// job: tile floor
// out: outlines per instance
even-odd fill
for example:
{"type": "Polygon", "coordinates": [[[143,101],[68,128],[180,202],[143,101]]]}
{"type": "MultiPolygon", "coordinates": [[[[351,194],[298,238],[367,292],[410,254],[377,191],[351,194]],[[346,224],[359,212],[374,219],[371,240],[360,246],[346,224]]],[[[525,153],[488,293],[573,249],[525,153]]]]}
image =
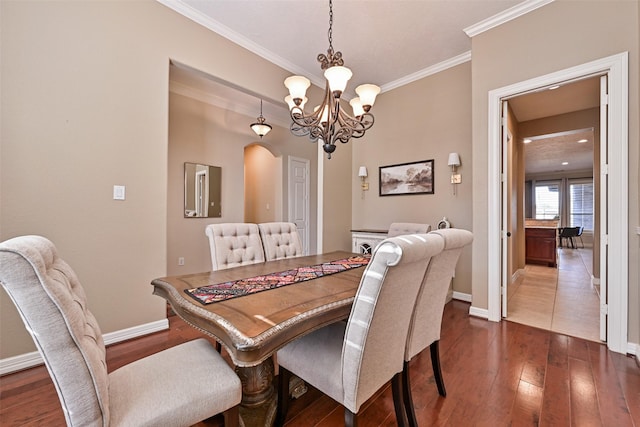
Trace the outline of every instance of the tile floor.
{"type": "Polygon", "coordinates": [[[592,250],[588,248],[573,249],[569,248],[558,248],[558,269],[539,265],[527,264],[522,275],[509,287],[508,294],[507,320],[593,341],[599,342],[599,300],[597,288],[591,283],[592,261],[592,250]]]}

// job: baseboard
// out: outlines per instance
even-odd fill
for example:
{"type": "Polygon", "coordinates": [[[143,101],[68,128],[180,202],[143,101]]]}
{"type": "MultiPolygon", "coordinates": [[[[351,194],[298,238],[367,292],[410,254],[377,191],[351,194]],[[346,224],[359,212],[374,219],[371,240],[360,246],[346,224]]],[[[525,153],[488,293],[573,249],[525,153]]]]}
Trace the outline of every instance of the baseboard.
{"type": "Polygon", "coordinates": [[[635,356],[636,362],[638,362],[640,357],[640,344],[632,343],[627,343],[627,354],[629,354],[635,356]]]}
{"type": "MultiPolygon", "coordinates": [[[[157,321],[109,333],[103,335],[104,345],[109,345],[124,341],[167,329],[169,326],[167,319],[157,321]]],[[[38,351],[37,351],[1,359],[0,360],[0,376],[39,365],[43,363],[42,357],[38,351]]]]}
{"type": "Polygon", "coordinates": [[[471,306],[469,310],[469,315],[476,317],[487,319],[489,318],[488,309],[483,309],[472,306],[471,306]]]}
{"type": "Polygon", "coordinates": [[[525,274],[525,270],[523,269],[519,269],[515,272],[513,273],[510,284],[512,284],[516,282],[519,277],[525,274]]]}
{"type": "Polygon", "coordinates": [[[472,302],[472,295],[455,291],[453,291],[452,298],[458,300],[468,302],[472,302]]]}

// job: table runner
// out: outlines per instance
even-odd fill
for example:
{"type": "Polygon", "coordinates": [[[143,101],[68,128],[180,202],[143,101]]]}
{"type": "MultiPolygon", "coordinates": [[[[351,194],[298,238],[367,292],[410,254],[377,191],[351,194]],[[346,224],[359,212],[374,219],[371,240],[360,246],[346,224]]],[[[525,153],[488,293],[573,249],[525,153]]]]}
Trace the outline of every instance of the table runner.
{"type": "Polygon", "coordinates": [[[308,281],[316,278],[341,272],[354,268],[366,266],[370,260],[370,255],[359,255],[309,266],[305,266],[268,274],[194,288],[185,290],[188,295],[205,305],[241,296],[268,290],[291,284],[308,281]]]}

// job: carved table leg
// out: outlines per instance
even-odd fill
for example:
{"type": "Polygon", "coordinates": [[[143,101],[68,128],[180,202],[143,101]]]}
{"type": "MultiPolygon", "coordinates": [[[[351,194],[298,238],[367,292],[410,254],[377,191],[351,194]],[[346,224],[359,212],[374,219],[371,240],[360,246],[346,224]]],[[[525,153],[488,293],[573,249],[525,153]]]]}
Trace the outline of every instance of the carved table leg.
{"type": "Polygon", "coordinates": [[[236,367],[236,372],[241,380],[242,384],[242,399],[240,407],[241,422],[246,427],[270,427],[274,424],[277,401],[277,396],[273,387],[274,367],[272,358],[268,358],[259,365],[251,367],[236,367]]]}

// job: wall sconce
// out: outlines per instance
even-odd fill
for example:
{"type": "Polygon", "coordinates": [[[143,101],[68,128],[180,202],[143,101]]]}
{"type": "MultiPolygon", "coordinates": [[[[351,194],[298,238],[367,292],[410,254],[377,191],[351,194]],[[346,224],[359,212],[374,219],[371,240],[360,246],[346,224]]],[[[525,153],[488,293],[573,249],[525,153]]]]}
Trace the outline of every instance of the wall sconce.
{"type": "Polygon", "coordinates": [[[366,181],[367,175],[368,177],[367,168],[364,166],[360,166],[359,170],[358,175],[361,179],[361,187],[362,191],[368,191],[369,189],[369,185],[366,181]]]}
{"type": "Polygon", "coordinates": [[[456,185],[461,183],[461,175],[456,173],[457,167],[461,165],[459,154],[457,153],[450,153],[448,159],[448,164],[451,168],[451,183],[453,186],[453,194],[456,195],[456,185]]]}

